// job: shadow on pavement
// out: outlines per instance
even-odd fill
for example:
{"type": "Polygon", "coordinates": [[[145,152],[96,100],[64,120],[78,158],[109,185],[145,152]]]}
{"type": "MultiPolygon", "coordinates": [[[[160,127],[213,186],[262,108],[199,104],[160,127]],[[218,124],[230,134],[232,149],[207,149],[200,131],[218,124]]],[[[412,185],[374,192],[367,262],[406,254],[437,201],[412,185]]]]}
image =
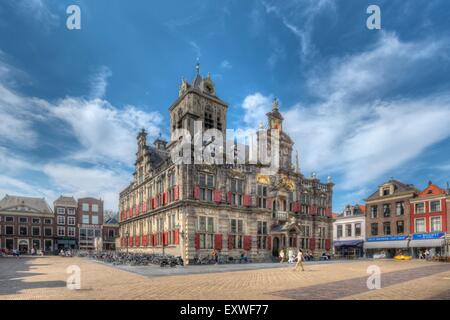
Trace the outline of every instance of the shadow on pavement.
{"type": "Polygon", "coordinates": [[[36,264],[32,262],[37,258],[25,257],[16,258],[14,257],[2,257],[0,260],[0,296],[3,295],[18,294],[21,290],[43,288],[53,288],[66,287],[66,281],[29,281],[29,278],[35,276],[44,274],[33,272],[31,269],[35,266],[44,266],[49,264],[36,264]]]}

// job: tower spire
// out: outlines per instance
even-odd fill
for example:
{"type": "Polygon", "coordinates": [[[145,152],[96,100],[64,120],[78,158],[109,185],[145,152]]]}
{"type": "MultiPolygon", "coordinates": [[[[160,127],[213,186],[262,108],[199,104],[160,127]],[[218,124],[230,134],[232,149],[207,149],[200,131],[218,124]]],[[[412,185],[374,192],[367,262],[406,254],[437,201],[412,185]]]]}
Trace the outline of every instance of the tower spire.
{"type": "Polygon", "coordinates": [[[199,58],[197,58],[197,61],[195,69],[196,67],[196,72],[198,76],[200,73],[200,65],[199,58]]]}
{"type": "Polygon", "coordinates": [[[296,165],[295,169],[296,173],[300,173],[299,165],[299,161],[298,150],[296,150],[296,165]]]}

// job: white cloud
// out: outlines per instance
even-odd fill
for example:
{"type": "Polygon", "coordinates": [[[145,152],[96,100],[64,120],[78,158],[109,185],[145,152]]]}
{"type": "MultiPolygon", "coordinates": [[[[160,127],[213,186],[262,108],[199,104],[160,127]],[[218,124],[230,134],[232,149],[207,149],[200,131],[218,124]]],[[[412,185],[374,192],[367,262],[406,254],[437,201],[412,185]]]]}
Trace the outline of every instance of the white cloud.
{"type": "Polygon", "coordinates": [[[246,125],[252,128],[257,128],[261,122],[265,124],[265,114],[270,111],[271,106],[273,98],[270,96],[268,97],[258,92],[257,93],[247,96],[244,100],[241,107],[245,110],[244,121],[246,125]]]}
{"type": "Polygon", "coordinates": [[[330,12],[334,14],[336,10],[335,0],[300,0],[298,1],[277,2],[276,6],[271,4],[272,1],[263,2],[267,14],[274,14],[289,31],[299,39],[300,45],[300,57],[303,59],[311,57],[315,52],[315,48],[313,42],[312,35],[317,17],[324,12],[330,12]]]}
{"type": "Polygon", "coordinates": [[[220,68],[225,69],[231,69],[232,67],[231,63],[227,60],[223,60],[220,65],[220,68]]]}
{"type": "Polygon", "coordinates": [[[48,28],[53,27],[57,25],[59,21],[59,17],[50,10],[44,0],[17,0],[13,2],[18,12],[39,22],[41,28],[48,30],[48,28]]]}
{"type": "MultiPolygon", "coordinates": [[[[141,128],[145,128],[149,134],[149,138],[156,137],[160,131],[162,116],[157,112],[147,112],[130,105],[119,108],[102,99],[88,99],[77,97],[69,97],[53,102],[23,95],[11,89],[15,78],[20,74],[10,66],[2,61],[3,55],[0,55],[0,168],[3,174],[0,178],[0,195],[16,193],[31,196],[45,196],[52,201],[61,193],[83,196],[89,195],[104,198],[106,208],[111,209],[116,207],[119,190],[129,183],[136,150],[136,135],[141,128]],[[59,161],[63,155],[64,165],[54,165],[52,157],[37,164],[15,155],[18,147],[31,153],[38,146],[45,145],[52,134],[64,136],[68,135],[80,143],[75,153],[70,153],[69,148],[58,153],[59,161]],[[45,178],[40,177],[38,181],[27,178],[30,172],[46,176],[55,184],[50,187],[55,191],[38,186],[46,186],[45,178]],[[44,135],[40,134],[38,128],[43,124],[49,126],[44,135]],[[50,127],[50,123],[66,124],[62,125],[64,132],[57,126],[50,127]],[[94,165],[91,169],[80,167],[80,163],[94,165]]],[[[97,78],[94,96],[102,96],[107,85],[108,69],[102,68],[97,78]]]]}
{"type": "Polygon", "coordinates": [[[125,171],[110,170],[106,168],[100,167],[85,168],[74,165],[50,163],[44,166],[43,171],[58,187],[58,191],[63,194],[70,194],[77,198],[89,196],[101,198],[105,201],[105,208],[109,209],[118,207],[118,198],[119,192],[125,188],[130,181],[130,173],[125,171]]]}
{"type": "MultiPolygon", "coordinates": [[[[411,75],[429,61],[436,62],[448,44],[441,41],[401,42],[395,34],[382,34],[378,43],[368,51],[335,60],[325,66],[327,73],[318,73],[316,68],[311,74],[308,86],[311,93],[318,94],[319,102],[307,104],[298,103],[286,110],[282,110],[285,120],[285,129],[292,137],[300,151],[301,165],[304,172],[317,171],[342,177],[338,188],[353,189],[362,189],[380,177],[416,157],[436,143],[450,137],[450,94],[430,94],[420,97],[389,96],[390,91],[395,92],[411,80],[411,75]]],[[[247,125],[251,124],[255,127],[259,121],[265,120],[264,114],[270,109],[270,98],[258,93],[245,97],[242,107],[246,111],[244,120],[247,125]]],[[[428,62],[427,68],[431,68],[428,62]]]]}
{"type": "Polygon", "coordinates": [[[112,73],[110,69],[105,66],[103,66],[99,68],[98,72],[91,77],[90,81],[91,93],[90,95],[91,99],[100,98],[104,97],[107,88],[108,82],[108,78],[111,77],[112,73]]]}
{"type": "Polygon", "coordinates": [[[188,42],[191,47],[195,53],[197,58],[197,59],[201,57],[202,55],[200,46],[195,42],[194,41],[190,41],[188,42]]]}

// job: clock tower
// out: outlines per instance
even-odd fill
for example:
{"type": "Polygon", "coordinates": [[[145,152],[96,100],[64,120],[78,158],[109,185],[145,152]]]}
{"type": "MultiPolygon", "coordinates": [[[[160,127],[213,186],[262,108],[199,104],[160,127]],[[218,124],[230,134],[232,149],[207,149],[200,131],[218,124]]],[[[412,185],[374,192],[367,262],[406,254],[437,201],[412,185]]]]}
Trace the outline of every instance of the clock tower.
{"type": "MultiPolygon", "coordinates": [[[[292,140],[283,130],[283,122],[284,118],[279,111],[279,103],[278,99],[274,99],[272,106],[272,111],[266,114],[268,118],[269,129],[268,136],[269,137],[272,135],[272,130],[276,130],[277,134],[279,138],[279,166],[280,170],[285,171],[292,171],[292,151],[294,142],[292,140]]],[[[267,142],[270,144],[271,139],[267,142]]]]}

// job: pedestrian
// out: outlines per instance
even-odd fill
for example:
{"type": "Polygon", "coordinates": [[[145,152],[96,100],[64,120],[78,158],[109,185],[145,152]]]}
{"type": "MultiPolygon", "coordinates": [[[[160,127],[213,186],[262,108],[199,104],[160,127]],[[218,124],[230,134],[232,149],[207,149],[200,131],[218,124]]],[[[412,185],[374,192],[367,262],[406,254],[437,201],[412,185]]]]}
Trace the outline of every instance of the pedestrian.
{"type": "Polygon", "coordinates": [[[299,266],[301,266],[302,270],[303,271],[304,271],[303,260],[304,260],[303,253],[301,249],[300,248],[297,254],[297,262],[294,269],[293,270],[293,271],[297,271],[299,266]]]}
{"type": "Polygon", "coordinates": [[[214,248],[211,254],[212,254],[213,261],[214,259],[215,264],[218,264],[218,255],[216,250],[214,248]]]}
{"type": "Polygon", "coordinates": [[[291,249],[289,249],[288,254],[288,263],[294,263],[295,259],[294,251],[291,249]]]}
{"type": "Polygon", "coordinates": [[[428,261],[430,257],[430,251],[427,249],[426,248],[425,255],[425,259],[428,261]]]}
{"type": "Polygon", "coordinates": [[[284,249],[281,249],[279,253],[280,261],[280,263],[283,263],[284,261],[285,256],[284,249]]]}

